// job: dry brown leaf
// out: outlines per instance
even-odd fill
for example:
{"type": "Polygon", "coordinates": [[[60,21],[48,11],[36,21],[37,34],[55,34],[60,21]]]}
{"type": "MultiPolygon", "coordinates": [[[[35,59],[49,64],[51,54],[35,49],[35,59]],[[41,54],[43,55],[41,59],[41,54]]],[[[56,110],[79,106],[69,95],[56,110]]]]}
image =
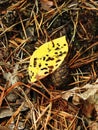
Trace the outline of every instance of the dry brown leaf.
{"type": "MultiPolygon", "coordinates": [[[[98,78],[94,84],[87,84],[82,87],[83,88],[76,87],[68,91],[62,93],[62,98],[68,100],[70,97],[75,96],[79,98],[80,100],[80,98],[84,100],[86,100],[90,98],[90,97],[95,95],[98,91],[98,78]],[[82,93],[78,93],[80,89],[81,91],[82,89],[86,89],[87,90],[82,93]]],[[[79,101],[78,98],[77,100],[79,101]]]]}
{"type": "Polygon", "coordinates": [[[90,126],[90,130],[98,130],[98,123],[93,121],[90,126]]]}
{"type": "MultiPolygon", "coordinates": [[[[12,115],[13,112],[8,108],[0,108],[0,119],[7,117],[13,116],[12,115]]],[[[0,128],[0,130],[1,130],[1,129],[0,128]]]]}
{"type": "Polygon", "coordinates": [[[11,130],[5,126],[1,126],[0,124],[0,130],[11,130]]]}
{"type": "Polygon", "coordinates": [[[87,118],[91,118],[93,115],[91,114],[94,114],[95,107],[96,106],[88,101],[84,101],[83,104],[82,110],[83,116],[84,114],[87,118]]]}
{"type": "Polygon", "coordinates": [[[45,11],[49,11],[53,5],[53,1],[45,0],[40,0],[41,5],[42,9],[47,10],[45,11]]]}
{"type": "Polygon", "coordinates": [[[12,73],[10,72],[3,72],[3,75],[7,82],[8,81],[9,81],[9,85],[11,85],[15,84],[18,80],[18,75],[17,77],[18,71],[18,69],[19,65],[17,63],[14,68],[12,73]]]}

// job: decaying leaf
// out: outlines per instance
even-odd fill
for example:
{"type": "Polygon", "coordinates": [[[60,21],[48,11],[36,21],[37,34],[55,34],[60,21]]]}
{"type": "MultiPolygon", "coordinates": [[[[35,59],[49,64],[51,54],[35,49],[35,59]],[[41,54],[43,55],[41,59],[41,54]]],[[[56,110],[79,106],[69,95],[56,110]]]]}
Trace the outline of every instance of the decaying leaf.
{"type": "Polygon", "coordinates": [[[31,57],[29,66],[28,70],[31,82],[34,82],[45,77],[50,74],[54,72],[61,64],[64,60],[67,55],[68,51],[68,42],[67,44],[66,37],[64,36],[61,37],[53,40],[54,41],[47,42],[39,47],[37,50],[35,50],[31,57]]]}
{"type": "MultiPolygon", "coordinates": [[[[94,96],[98,92],[98,78],[94,84],[87,84],[83,86],[82,88],[78,88],[78,87],[73,88],[73,89],[69,90],[64,93],[63,96],[62,96],[64,99],[68,100],[70,97],[75,96],[76,97],[76,100],[80,101],[77,98],[80,98],[84,100],[86,100],[89,99],[91,96],[94,96]],[[83,93],[80,93],[80,90],[86,89],[86,91],[83,92],[83,93]]],[[[75,99],[75,98],[74,99],[75,99]]]]}
{"type": "Polygon", "coordinates": [[[40,0],[41,5],[42,9],[43,9],[47,11],[49,11],[53,5],[53,1],[47,0],[40,0]]]}

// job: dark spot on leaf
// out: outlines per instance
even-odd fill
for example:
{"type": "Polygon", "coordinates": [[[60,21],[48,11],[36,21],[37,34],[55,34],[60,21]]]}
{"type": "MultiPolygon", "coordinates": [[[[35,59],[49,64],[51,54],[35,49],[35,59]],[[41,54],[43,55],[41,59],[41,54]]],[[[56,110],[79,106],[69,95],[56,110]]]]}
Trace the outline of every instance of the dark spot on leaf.
{"type": "Polygon", "coordinates": [[[62,56],[64,54],[60,54],[57,56],[62,56]]]}
{"type": "Polygon", "coordinates": [[[42,70],[47,70],[47,68],[45,67],[43,68],[40,69],[42,70]]]}
{"type": "Polygon", "coordinates": [[[59,50],[61,48],[57,47],[56,46],[55,50],[59,50]]]}
{"type": "Polygon", "coordinates": [[[57,43],[58,46],[61,46],[59,45],[61,44],[57,43]]]}
{"type": "Polygon", "coordinates": [[[66,46],[66,44],[63,45],[66,46]]]}
{"type": "Polygon", "coordinates": [[[49,73],[47,72],[47,71],[43,73],[45,74],[49,73]]]}
{"type": "Polygon", "coordinates": [[[57,66],[58,66],[58,64],[54,65],[57,66]]]}
{"type": "Polygon", "coordinates": [[[53,57],[49,57],[49,59],[48,57],[46,61],[53,60],[55,59],[53,57]]]}
{"type": "Polygon", "coordinates": [[[50,55],[46,54],[47,57],[50,55]]]}
{"type": "Polygon", "coordinates": [[[52,47],[55,47],[55,45],[53,41],[52,42],[52,47]]]}
{"type": "Polygon", "coordinates": [[[62,56],[63,54],[61,50],[60,53],[58,56],[62,56]]]}
{"type": "Polygon", "coordinates": [[[46,66],[49,64],[45,63],[46,66]]]}
{"type": "Polygon", "coordinates": [[[55,52],[55,54],[58,54],[58,52],[55,52]]]}
{"type": "Polygon", "coordinates": [[[34,76],[34,72],[30,72],[32,73],[32,76],[34,76]]]}
{"type": "Polygon", "coordinates": [[[39,67],[41,67],[41,63],[40,62],[39,67]]]}
{"type": "Polygon", "coordinates": [[[34,67],[36,67],[37,63],[37,58],[34,58],[34,67]]]}
{"type": "Polygon", "coordinates": [[[51,73],[53,69],[49,69],[49,73],[51,73]]]}
{"type": "Polygon", "coordinates": [[[55,61],[57,62],[55,63],[62,61],[59,59],[55,61]]]}
{"type": "Polygon", "coordinates": [[[55,66],[48,66],[49,70],[49,73],[51,73],[54,67],[55,66]]]}
{"type": "Polygon", "coordinates": [[[48,53],[49,52],[52,50],[50,48],[46,48],[48,49],[48,53]]]}
{"type": "Polygon", "coordinates": [[[63,54],[66,54],[66,51],[64,51],[63,54]]]}
{"type": "Polygon", "coordinates": [[[46,57],[43,57],[43,59],[44,61],[46,57]]]}
{"type": "Polygon", "coordinates": [[[49,69],[53,69],[55,67],[53,66],[48,66],[49,69]]]}

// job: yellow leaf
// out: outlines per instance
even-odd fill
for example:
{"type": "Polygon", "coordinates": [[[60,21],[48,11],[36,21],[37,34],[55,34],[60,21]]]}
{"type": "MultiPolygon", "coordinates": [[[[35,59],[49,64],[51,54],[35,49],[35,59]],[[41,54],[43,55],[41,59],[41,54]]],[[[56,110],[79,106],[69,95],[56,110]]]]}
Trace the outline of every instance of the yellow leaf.
{"type": "Polygon", "coordinates": [[[51,41],[47,42],[42,45],[36,50],[35,50],[30,59],[30,63],[28,69],[29,74],[31,82],[34,82],[45,77],[51,73],[53,73],[61,64],[64,60],[68,52],[68,44],[66,40],[66,38],[67,37],[63,36],[62,37],[55,39],[51,41]]]}

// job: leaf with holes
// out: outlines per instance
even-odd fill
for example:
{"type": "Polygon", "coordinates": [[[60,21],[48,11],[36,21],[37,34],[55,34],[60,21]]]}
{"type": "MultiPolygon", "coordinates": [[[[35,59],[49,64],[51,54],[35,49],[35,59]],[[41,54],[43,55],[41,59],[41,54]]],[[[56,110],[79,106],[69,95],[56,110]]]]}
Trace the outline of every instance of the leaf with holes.
{"type": "Polygon", "coordinates": [[[34,82],[41,79],[45,77],[51,73],[53,73],[61,64],[64,60],[68,52],[68,44],[66,40],[66,38],[67,37],[63,36],[62,37],[55,39],[51,41],[47,42],[42,45],[36,50],[35,50],[30,59],[30,63],[28,69],[29,74],[31,82],[34,82]]]}

